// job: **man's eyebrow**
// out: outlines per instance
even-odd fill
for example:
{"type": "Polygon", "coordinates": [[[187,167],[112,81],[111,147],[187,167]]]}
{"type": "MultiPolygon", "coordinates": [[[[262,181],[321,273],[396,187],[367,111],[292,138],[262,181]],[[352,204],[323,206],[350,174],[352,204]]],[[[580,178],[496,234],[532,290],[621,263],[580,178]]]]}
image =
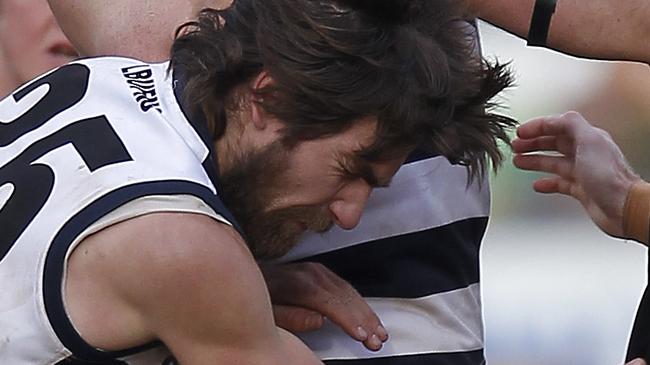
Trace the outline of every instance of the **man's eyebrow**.
{"type": "Polygon", "coordinates": [[[380,179],[375,173],[370,162],[366,159],[362,157],[355,154],[351,157],[346,159],[346,166],[350,171],[353,175],[361,177],[369,185],[374,188],[380,188],[389,186],[392,178],[382,181],[380,179]]]}

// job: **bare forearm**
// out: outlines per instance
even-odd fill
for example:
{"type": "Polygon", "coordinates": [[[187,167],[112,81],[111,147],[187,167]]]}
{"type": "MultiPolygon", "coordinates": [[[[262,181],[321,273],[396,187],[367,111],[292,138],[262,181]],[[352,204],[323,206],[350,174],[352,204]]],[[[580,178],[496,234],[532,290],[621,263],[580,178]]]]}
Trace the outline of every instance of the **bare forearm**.
{"type": "MultiPolygon", "coordinates": [[[[556,11],[551,23],[548,40],[548,46],[559,51],[581,57],[627,60],[650,63],[650,48],[647,43],[650,38],[650,24],[647,20],[650,16],[650,2],[643,0],[628,0],[624,1],[614,0],[558,0],[556,11]]],[[[528,32],[535,0],[468,0],[469,7],[483,19],[517,35],[525,38],[528,32]]]]}
{"type": "Polygon", "coordinates": [[[167,0],[163,2],[154,0],[142,0],[138,1],[126,0],[100,1],[76,0],[48,0],[51,7],[64,32],[83,56],[112,55],[119,55],[132,57],[147,61],[162,61],[169,58],[169,51],[174,38],[174,34],[177,27],[195,16],[202,7],[223,7],[229,4],[231,0],[167,0]]]}

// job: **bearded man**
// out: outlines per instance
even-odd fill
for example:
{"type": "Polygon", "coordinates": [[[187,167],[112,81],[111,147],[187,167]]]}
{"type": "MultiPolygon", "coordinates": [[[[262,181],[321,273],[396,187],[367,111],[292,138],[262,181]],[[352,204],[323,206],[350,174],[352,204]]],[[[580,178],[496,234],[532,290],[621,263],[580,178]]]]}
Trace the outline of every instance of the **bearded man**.
{"type": "Polygon", "coordinates": [[[207,9],[183,28],[173,46],[170,63],[154,64],[117,57],[97,58],[71,63],[33,81],[1,102],[0,219],[0,291],[10,294],[0,302],[0,362],[17,365],[83,361],[137,364],[162,364],[171,353],[181,364],[314,364],[320,361],[295,337],[274,325],[269,296],[255,259],[268,259],[285,254],[305,231],[324,231],[334,224],[347,230],[357,225],[372,188],[387,186],[407,155],[418,146],[468,166],[478,174],[489,158],[497,164],[501,158],[496,144],[513,120],[486,112],[483,105],[511,81],[505,69],[470,57],[474,48],[454,25],[461,20],[461,10],[451,1],[385,1],[380,7],[375,1],[241,0],[223,11],[207,9]]]}

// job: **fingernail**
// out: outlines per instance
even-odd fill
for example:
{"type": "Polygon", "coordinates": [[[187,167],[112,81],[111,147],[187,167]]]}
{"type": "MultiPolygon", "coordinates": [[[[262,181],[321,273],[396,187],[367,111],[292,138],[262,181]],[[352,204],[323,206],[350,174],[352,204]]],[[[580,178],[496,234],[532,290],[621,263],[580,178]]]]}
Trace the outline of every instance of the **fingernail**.
{"type": "Polygon", "coordinates": [[[366,341],[364,340],[368,339],[368,335],[366,331],[360,326],[358,327],[357,328],[357,333],[359,337],[358,339],[361,341],[366,341]]]}
{"type": "Polygon", "coordinates": [[[388,334],[385,328],[381,325],[380,324],[377,328],[376,332],[380,340],[382,340],[384,343],[388,338],[388,334]]]}
{"type": "Polygon", "coordinates": [[[373,349],[379,350],[382,346],[382,343],[377,336],[378,335],[373,334],[368,341],[369,346],[373,349]]]}

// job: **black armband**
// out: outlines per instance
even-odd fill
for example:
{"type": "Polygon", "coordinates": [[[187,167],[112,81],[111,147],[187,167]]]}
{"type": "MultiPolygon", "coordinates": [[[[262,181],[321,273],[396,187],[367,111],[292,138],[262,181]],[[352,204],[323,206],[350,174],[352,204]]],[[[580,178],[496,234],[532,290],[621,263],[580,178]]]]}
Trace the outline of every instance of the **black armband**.
{"type": "Polygon", "coordinates": [[[527,39],[528,39],[528,46],[546,46],[547,38],[551,20],[556,8],[557,0],[536,0],[527,39]]]}

